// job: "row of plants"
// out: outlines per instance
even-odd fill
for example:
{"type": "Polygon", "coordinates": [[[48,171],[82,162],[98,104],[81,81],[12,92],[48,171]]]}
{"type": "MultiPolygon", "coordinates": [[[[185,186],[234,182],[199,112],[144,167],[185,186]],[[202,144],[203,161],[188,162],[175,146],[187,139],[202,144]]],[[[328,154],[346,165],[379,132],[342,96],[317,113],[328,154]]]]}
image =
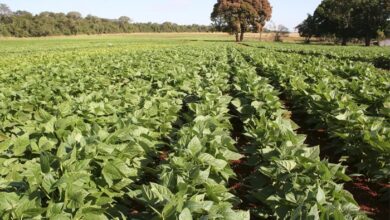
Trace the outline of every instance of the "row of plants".
{"type": "MultiPolygon", "coordinates": [[[[378,90],[384,92],[379,96],[383,96],[385,100],[381,99],[375,100],[373,104],[379,101],[383,106],[378,111],[378,115],[371,116],[367,111],[367,106],[356,102],[356,99],[349,88],[341,83],[334,79],[340,79],[338,76],[326,74],[328,70],[322,71],[322,68],[328,67],[322,63],[316,69],[312,64],[308,67],[295,63],[293,59],[289,61],[290,55],[276,55],[272,53],[266,53],[262,51],[246,50],[246,58],[252,62],[258,69],[261,75],[268,77],[278,86],[293,103],[296,111],[304,111],[308,115],[311,122],[318,128],[325,129],[332,137],[336,137],[344,142],[341,145],[333,146],[336,153],[346,156],[349,163],[357,166],[359,172],[368,175],[370,178],[383,181],[389,180],[390,172],[390,128],[387,116],[385,116],[388,109],[388,95],[384,88],[388,86],[385,80],[382,84],[377,84],[378,90]]],[[[361,78],[361,84],[364,85],[364,78],[361,78]]],[[[367,92],[366,97],[370,97],[371,93],[367,92]]],[[[367,91],[361,88],[360,92],[367,91]]]]}
{"type": "Polygon", "coordinates": [[[228,162],[238,160],[242,157],[234,146],[235,142],[232,138],[230,132],[231,128],[229,111],[228,107],[232,98],[226,94],[230,88],[228,82],[229,77],[226,56],[226,50],[214,50],[215,58],[209,60],[209,64],[203,66],[200,71],[195,74],[187,74],[187,90],[187,96],[184,100],[186,111],[182,112],[182,125],[173,137],[168,149],[159,165],[155,169],[154,173],[158,174],[158,181],[140,186],[138,190],[132,192],[128,195],[150,209],[144,213],[140,213],[137,217],[147,219],[180,219],[184,220],[195,219],[250,219],[249,212],[234,209],[235,205],[241,201],[230,192],[228,184],[230,179],[235,178],[235,173],[228,162]],[[154,211],[156,215],[147,216],[154,211]]]}
{"type": "Polygon", "coordinates": [[[247,144],[243,147],[246,157],[244,164],[252,170],[240,179],[241,191],[245,192],[245,196],[248,203],[259,204],[250,210],[253,215],[261,218],[284,219],[288,218],[295,219],[365,219],[364,214],[360,212],[357,204],[350,193],[344,190],[342,182],[351,180],[344,173],[346,168],[338,164],[332,164],[325,160],[321,161],[319,156],[320,150],[318,146],[306,146],[305,141],[305,136],[296,133],[297,126],[290,118],[290,113],[284,109],[282,102],[278,99],[278,92],[271,86],[269,81],[257,74],[256,68],[246,62],[239,52],[232,51],[230,63],[233,67],[234,77],[233,85],[235,93],[233,103],[236,110],[244,125],[245,135],[248,140],[247,144]]]}
{"type": "Polygon", "coordinates": [[[347,62],[351,61],[356,62],[364,62],[373,65],[378,68],[390,70],[390,54],[387,48],[380,48],[374,47],[374,48],[350,47],[340,47],[321,45],[312,45],[312,46],[292,44],[270,44],[246,43],[246,45],[259,48],[266,49],[283,53],[297,54],[307,56],[312,56],[321,57],[329,59],[334,59],[340,61],[347,62]]]}

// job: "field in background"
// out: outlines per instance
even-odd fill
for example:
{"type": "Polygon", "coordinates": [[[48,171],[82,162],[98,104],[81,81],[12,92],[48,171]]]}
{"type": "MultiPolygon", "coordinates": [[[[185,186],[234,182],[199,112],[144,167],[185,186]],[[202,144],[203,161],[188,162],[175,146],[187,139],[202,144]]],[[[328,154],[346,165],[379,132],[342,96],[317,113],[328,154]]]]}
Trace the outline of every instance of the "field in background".
{"type": "MultiPolygon", "coordinates": [[[[153,44],[158,43],[166,43],[170,44],[169,40],[175,40],[175,43],[184,43],[188,41],[206,40],[211,41],[211,40],[226,41],[234,41],[234,36],[224,33],[162,33],[158,34],[154,33],[135,33],[133,34],[118,34],[96,35],[61,36],[34,38],[0,38],[0,50],[6,50],[7,48],[11,50],[26,47],[44,50],[47,48],[60,46],[63,47],[97,47],[104,46],[103,43],[122,44],[136,44],[142,42],[149,42],[153,44]]],[[[282,38],[288,42],[298,41],[303,40],[296,33],[291,33],[288,38],[282,38]]],[[[246,33],[246,41],[259,41],[259,34],[251,33],[246,33]]],[[[272,41],[274,36],[275,35],[265,33],[261,36],[263,41],[272,41]]]]}
{"type": "MultiPolygon", "coordinates": [[[[96,35],[61,36],[46,37],[38,38],[0,38],[0,53],[4,53],[6,52],[13,53],[23,51],[41,51],[62,48],[69,50],[70,49],[87,49],[100,48],[104,47],[137,46],[143,45],[166,46],[178,44],[188,44],[197,41],[212,42],[216,41],[227,42],[234,42],[234,36],[224,33],[135,33],[133,34],[118,34],[96,35]]],[[[261,45],[282,45],[283,48],[286,44],[277,43],[273,43],[275,35],[274,33],[263,33],[260,41],[260,34],[256,33],[246,33],[243,44],[250,43],[258,43],[261,45]]],[[[282,36],[283,43],[293,43],[302,44],[304,39],[300,37],[298,33],[291,33],[286,36],[282,36]]],[[[363,53],[366,51],[383,51],[385,54],[388,48],[384,47],[385,48],[372,47],[367,49],[359,46],[351,46],[344,50],[356,51],[356,53],[363,53]]],[[[314,44],[307,48],[317,48],[325,50],[331,48],[337,48],[337,46],[329,45],[329,48],[325,47],[320,44],[314,44]]],[[[338,50],[343,50],[345,49],[335,49],[338,50]]]]}
{"type": "Polygon", "coordinates": [[[377,47],[368,48],[356,46],[346,47],[284,43],[258,42],[256,34],[247,34],[247,41],[240,44],[235,43],[233,37],[225,34],[131,34],[115,35],[37,38],[31,39],[0,39],[0,219],[47,218],[69,219],[74,218],[97,219],[243,219],[282,218],[293,215],[298,218],[364,219],[366,215],[385,220],[389,213],[388,206],[390,154],[390,95],[389,50],[377,47]]]}

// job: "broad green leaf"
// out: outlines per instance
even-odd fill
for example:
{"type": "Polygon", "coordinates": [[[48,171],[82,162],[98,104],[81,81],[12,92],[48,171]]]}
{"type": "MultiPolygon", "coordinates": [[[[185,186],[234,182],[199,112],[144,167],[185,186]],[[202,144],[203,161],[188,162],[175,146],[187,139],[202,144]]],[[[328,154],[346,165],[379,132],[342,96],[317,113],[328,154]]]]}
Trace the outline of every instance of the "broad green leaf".
{"type": "Polygon", "coordinates": [[[308,214],[309,217],[313,220],[318,220],[320,219],[319,215],[319,211],[317,207],[317,204],[313,205],[315,206],[312,206],[308,214]]]}
{"type": "Polygon", "coordinates": [[[345,113],[337,115],[335,118],[341,121],[343,121],[347,119],[349,114],[347,113],[349,112],[345,112],[345,113]]]}
{"type": "Polygon", "coordinates": [[[244,156],[240,154],[229,150],[225,150],[224,152],[223,150],[223,155],[225,159],[229,161],[238,160],[242,159],[244,156]]]}
{"type": "Polygon", "coordinates": [[[322,204],[326,202],[325,192],[323,190],[319,185],[318,188],[316,196],[316,199],[318,203],[322,205],[322,204]]]}
{"type": "Polygon", "coordinates": [[[193,219],[190,211],[188,208],[186,208],[180,213],[179,218],[179,220],[191,220],[193,219]]]}
{"type": "Polygon", "coordinates": [[[6,136],[6,135],[1,132],[0,133],[0,142],[4,141],[8,139],[10,138],[6,136]]]}
{"type": "Polygon", "coordinates": [[[25,151],[26,151],[29,144],[30,144],[29,135],[27,134],[24,135],[19,137],[14,140],[14,145],[12,149],[15,156],[22,156],[25,151]]]}
{"type": "Polygon", "coordinates": [[[291,172],[297,165],[297,163],[293,160],[278,160],[274,162],[278,163],[277,164],[285,169],[289,172],[291,172]]]}
{"type": "Polygon", "coordinates": [[[199,160],[203,162],[208,164],[214,168],[215,170],[220,171],[225,168],[228,163],[226,161],[219,159],[217,159],[211,155],[206,153],[203,153],[198,156],[199,160]]]}
{"type": "Polygon", "coordinates": [[[202,145],[199,139],[196,136],[189,142],[188,146],[187,146],[189,150],[190,150],[193,155],[195,155],[202,150],[202,145]]]}
{"type": "Polygon", "coordinates": [[[144,198],[153,203],[158,203],[163,202],[163,201],[172,199],[173,195],[170,190],[166,187],[155,183],[152,183],[148,186],[143,186],[143,192],[144,198]]]}

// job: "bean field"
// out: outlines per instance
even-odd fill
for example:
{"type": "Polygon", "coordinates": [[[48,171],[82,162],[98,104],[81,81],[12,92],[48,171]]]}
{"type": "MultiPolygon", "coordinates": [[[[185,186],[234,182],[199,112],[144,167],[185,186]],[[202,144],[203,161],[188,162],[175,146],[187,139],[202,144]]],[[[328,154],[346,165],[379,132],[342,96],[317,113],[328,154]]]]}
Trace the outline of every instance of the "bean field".
{"type": "Polygon", "coordinates": [[[218,219],[239,220],[262,219],[384,219],[389,216],[390,180],[390,50],[379,48],[346,47],[248,42],[239,44],[218,39],[194,38],[167,39],[112,36],[97,39],[92,37],[7,40],[0,41],[0,219],[84,219],[89,220],[120,219],[209,220],[218,219]]]}

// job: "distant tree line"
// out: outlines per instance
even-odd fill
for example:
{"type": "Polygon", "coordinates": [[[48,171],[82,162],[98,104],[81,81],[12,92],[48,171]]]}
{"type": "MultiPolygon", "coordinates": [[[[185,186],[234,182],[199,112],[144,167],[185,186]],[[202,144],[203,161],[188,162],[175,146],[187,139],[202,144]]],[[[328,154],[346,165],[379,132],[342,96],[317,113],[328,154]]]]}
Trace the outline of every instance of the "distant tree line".
{"type": "Polygon", "coordinates": [[[366,46],[369,46],[374,38],[390,36],[390,0],[324,0],[317,8],[313,14],[308,16],[297,28],[301,36],[305,37],[308,43],[312,37],[334,37],[340,40],[342,45],[346,45],[351,39],[364,39],[366,46]]]}
{"type": "Polygon", "coordinates": [[[84,17],[78,12],[61,13],[45,12],[35,15],[26,11],[19,11],[13,12],[6,4],[0,4],[0,36],[25,37],[35,37],[61,35],[95,34],[125,33],[146,32],[206,32],[211,31],[211,27],[206,25],[199,25],[195,24],[191,25],[180,25],[169,22],[165,22],[161,24],[157,23],[132,23],[132,21],[129,17],[123,16],[116,19],[106,19],[91,15],[84,17]]]}

